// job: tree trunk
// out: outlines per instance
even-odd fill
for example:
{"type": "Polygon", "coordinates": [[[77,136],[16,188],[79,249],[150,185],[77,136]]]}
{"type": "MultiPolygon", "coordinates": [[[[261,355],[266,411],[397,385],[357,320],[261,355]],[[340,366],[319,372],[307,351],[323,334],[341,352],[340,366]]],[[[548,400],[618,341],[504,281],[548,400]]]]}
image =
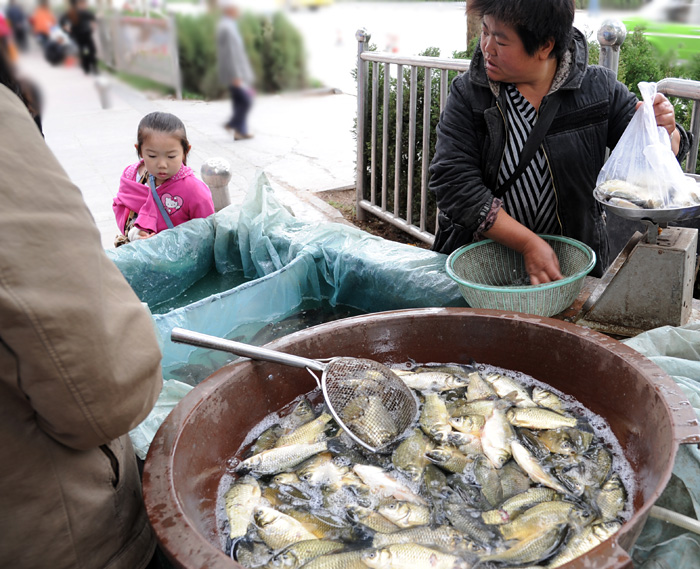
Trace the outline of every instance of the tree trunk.
{"type": "Polygon", "coordinates": [[[467,47],[474,37],[478,37],[481,32],[481,18],[475,15],[467,15],[467,47]]]}

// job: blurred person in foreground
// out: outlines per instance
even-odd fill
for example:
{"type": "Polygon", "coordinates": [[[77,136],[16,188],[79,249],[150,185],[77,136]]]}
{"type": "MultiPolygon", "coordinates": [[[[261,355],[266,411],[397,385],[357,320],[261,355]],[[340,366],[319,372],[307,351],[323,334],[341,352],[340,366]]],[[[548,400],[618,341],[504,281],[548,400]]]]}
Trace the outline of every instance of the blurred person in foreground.
{"type": "Polygon", "coordinates": [[[88,7],[86,0],[70,0],[70,8],[61,20],[61,26],[76,44],[82,68],[85,74],[98,74],[96,48],[94,41],[93,35],[96,25],[96,19],[94,14],[88,7]]]}
{"type": "MultiPolygon", "coordinates": [[[[607,68],[588,64],[588,45],[582,33],[573,27],[575,0],[469,0],[467,11],[483,18],[481,36],[468,71],[455,79],[438,125],[436,149],[430,168],[430,189],[435,193],[439,209],[438,230],[433,249],[447,254],[472,241],[488,237],[523,254],[531,284],[545,283],[562,278],[558,260],[550,246],[536,234],[558,234],[581,240],[594,249],[598,260],[592,275],[600,277],[609,263],[609,249],[603,207],[594,199],[593,190],[605,160],[606,148],[614,148],[641,102],[607,68]],[[524,173],[517,170],[528,136],[540,120],[544,126],[552,120],[530,160],[523,160],[524,173]]],[[[690,147],[689,135],[676,123],[673,105],[660,92],[653,101],[657,125],[668,130],[673,151],[681,161],[690,147]]]]}
{"type": "Polygon", "coordinates": [[[25,105],[39,130],[43,135],[41,117],[41,98],[39,90],[33,81],[19,75],[15,64],[11,59],[10,53],[6,50],[4,45],[0,41],[0,83],[8,88],[19,97],[25,105]]]}
{"type": "Polygon", "coordinates": [[[135,455],[127,433],[148,415],[161,390],[160,354],[151,319],[115,265],[108,259],[101,245],[99,233],[78,188],[73,185],[41,137],[25,105],[15,92],[3,84],[0,88],[0,123],[7,142],[0,150],[0,193],[3,199],[0,228],[4,246],[0,252],[0,530],[0,566],[27,569],[143,569],[152,559],[156,541],[146,516],[135,455]]]}
{"type": "Polygon", "coordinates": [[[247,116],[252,105],[254,76],[237,23],[241,11],[233,0],[219,0],[219,6],[222,12],[222,16],[217,29],[217,60],[220,83],[228,88],[231,96],[233,111],[232,118],[223,126],[228,130],[233,130],[235,140],[239,140],[252,138],[252,134],[248,133],[247,116]]]}

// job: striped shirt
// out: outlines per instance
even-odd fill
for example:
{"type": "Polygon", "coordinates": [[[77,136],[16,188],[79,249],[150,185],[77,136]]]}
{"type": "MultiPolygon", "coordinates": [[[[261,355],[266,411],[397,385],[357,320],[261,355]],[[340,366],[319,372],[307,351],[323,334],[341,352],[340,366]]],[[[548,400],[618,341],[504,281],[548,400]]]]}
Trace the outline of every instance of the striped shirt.
{"type": "MultiPolygon", "coordinates": [[[[502,198],[505,211],[520,223],[535,232],[544,234],[561,233],[556,213],[556,197],[550,173],[543,148],[540,146],[531,162],[502,198]]],[[[528,136],[537,118],[537,111],[512,83],[506,86],[508,136],[504,156],[500,166],[498,181],[499,186],[507,180],[517,169],[519,159],[528,136]]]]}

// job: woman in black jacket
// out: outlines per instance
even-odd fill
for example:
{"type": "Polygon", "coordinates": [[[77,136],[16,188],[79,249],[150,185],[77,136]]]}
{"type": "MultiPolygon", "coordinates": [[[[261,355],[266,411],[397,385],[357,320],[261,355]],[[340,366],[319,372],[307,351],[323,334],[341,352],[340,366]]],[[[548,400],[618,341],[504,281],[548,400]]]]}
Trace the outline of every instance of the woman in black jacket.
{"type": "MultiPolygon", "coordinates": [[[[587,243],[596,253],[598,261],[593,274],[600,277],[609,263],[608,243],[602,206],[592,197],[597,176],[604,163],[606,150],[615,146],[641,102],[606,68],[588,65],[588,46],[583,34],[573,27],[574,0],[469,0],[468,11],[483,17],[481,38],[468,71],[455,79],[438,127],[436,151],[432,161],[430,187],[435,194],[440,212],[434,250],[448,253],[469,242],[488,237],[523,254],[532,285],[562,278],[554,250],[536,233],[565,235],[587,243]],[[552,120],[542,140],[522,173],[516,171],[528,136],[539,120],[552,120]]],[[[688,134],[675,123],[674,108],[662,94],[657,94],[653,105],[658,125],[668,130],[674,153],[682,159],[689,147],[688,134]]]]}

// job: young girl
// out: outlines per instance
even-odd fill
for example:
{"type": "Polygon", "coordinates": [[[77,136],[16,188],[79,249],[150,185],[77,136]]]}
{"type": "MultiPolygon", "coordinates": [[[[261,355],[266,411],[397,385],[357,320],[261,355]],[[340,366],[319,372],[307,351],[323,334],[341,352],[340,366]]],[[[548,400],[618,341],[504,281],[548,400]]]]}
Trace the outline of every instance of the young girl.
{"type": "Polygon", "coordinates": [[[186,166],[186,158],[191,147],[188,141],[184,124],[174,114],[154,112],[143,117],[138,127],[136,148],[140,161],[127,167],[121,176],[119,189],[112,205],[121,234],[115,240],[115,247],[137,239],[147,238],[165,229],[173,227],[195,218],[204,218],[215,212],[210,190],[203,182],[196,178],[192,169],[186,166]]]}

